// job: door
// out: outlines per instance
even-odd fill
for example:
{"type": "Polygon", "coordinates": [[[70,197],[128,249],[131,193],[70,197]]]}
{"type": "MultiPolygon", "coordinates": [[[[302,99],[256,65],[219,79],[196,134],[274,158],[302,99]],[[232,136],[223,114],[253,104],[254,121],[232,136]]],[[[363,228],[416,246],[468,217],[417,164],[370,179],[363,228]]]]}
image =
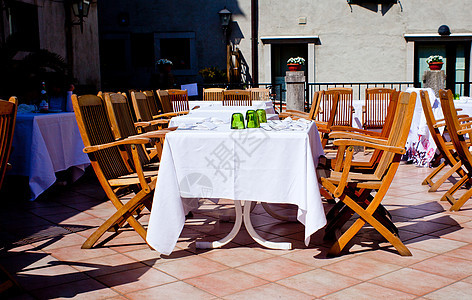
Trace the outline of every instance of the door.
{"type": "Polygon", "coordinates": [[[282,100],[285,100],[285,92],[286,88],[285,83],[285,79],[286,71],[288,71],[287,60],[292,57],[303,57],[305,60],[305,65],[303,65],[301,70],[307,74],[307,69],[309,64],[308,57],[308,43],[302,43],[288,44],[283,43],[281,44],[272,44],[271,49],[271,64],[272,82],[275,86],[275,90],[279,99],[280,96],[282,100]]]}
{"type": "Polygon", "coordinates": [[[452,90],[454,94],[465,95],[469,95],[470,91],[468,81],[469,83],[470,47],[470,43],[462,42],[417,42],[415,45],[415,85],[422,87],[423,85],[423,80],[422,80],[424,72],[429,69],[426,59],[431,55],[440,55],[444,57],[444,64],[442,70],[444,70],[446,74],[446,88],[452,90]]]}

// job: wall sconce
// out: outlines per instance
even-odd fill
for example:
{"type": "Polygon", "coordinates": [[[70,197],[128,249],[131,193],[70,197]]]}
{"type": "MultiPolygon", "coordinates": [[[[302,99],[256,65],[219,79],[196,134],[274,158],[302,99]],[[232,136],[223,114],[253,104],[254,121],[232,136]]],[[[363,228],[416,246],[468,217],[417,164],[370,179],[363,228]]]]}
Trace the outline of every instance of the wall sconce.
{"type": "Polygon", "coordinates": [[[78,18],[80,20],[77,22],[73,22],[72,25],[80,25],[81,32],[83,33],[83,27],[84,19],[88,16],[90,5],[90,1],[86,0],[72,0],[72,9],[74,16],[78,18]]]}
{"type": "Polygon", "coordinates": [[[224,33],[227,39],[228,38],[229,32],[229,25],[231,20],[232,12],[230,11],[225,7],[223,7],[225,8],[218,12],[220,18],[220,22],[224,32],[224,33]]]}

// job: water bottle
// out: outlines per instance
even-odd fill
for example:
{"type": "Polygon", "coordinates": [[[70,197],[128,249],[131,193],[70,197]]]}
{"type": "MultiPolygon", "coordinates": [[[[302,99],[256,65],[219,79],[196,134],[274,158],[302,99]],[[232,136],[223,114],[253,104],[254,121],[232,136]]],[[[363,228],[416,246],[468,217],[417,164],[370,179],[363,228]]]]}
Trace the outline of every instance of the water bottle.
{"type": "Polygon", "coordinates": [[[42,82],[41,85],[40,99],[40,103],[39,106],[40,112],[48,112],[49,108],[49,102],[47,94],[45,82],[42,82]]]}

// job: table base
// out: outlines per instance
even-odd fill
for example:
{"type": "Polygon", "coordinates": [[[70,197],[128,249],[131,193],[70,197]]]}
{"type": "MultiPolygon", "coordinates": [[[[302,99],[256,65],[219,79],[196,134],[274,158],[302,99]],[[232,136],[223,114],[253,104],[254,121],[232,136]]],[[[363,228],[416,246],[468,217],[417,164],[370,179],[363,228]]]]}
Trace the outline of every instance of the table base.
{"type": "MultiPolygon", "coordinates": [[[[244,224],[247,231],[252,238],[259,244],[263,246],[271,249],[288,250],[292,249],[292,244],[287,242],[271,242],[264,239],[256,232],[252,224],[250,217],[251,207],[252,209],[251,201],[246,201],[234,200],[235,206],[235,223],[232,229],[228,235],[221,239],[217,241],[210,242],[204,241],[196,242],[196,248],[201,249],[208,249],[219,248],[223,246],[232,241],[239,231],[244,219],[244,224]],[[244,210],[243,212],[242,206],[244,206],[244,210]]],[[[264,206],[264,207],[269,213],[269,210],[264,206]]],[[[281,216],[277,215],[277,219],[281,216]]]]}

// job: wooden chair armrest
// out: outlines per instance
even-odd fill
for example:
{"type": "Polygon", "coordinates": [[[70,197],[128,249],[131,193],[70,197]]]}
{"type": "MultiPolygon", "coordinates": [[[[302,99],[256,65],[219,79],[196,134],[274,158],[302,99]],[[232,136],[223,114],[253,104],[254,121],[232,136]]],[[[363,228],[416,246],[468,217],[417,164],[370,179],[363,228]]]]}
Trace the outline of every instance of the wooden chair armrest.
{"type": "Polygon", "coordinates": [[[360,146],[372,148],[391,152],[399,154],[405,154],[406,152],[407,151],[403,148],[391,146],[386,145],[377,143],[364,141],[360,140],[350,139],[338,139],[340,140],[336,140],[332,143],[336,146],[360,146]]]}
{"type": "Polygon", "coordinates": [[[470,127],[472,124],[472,122],[466,122],[468,123],[460,124],[462,128],[463,129],[461,129],[456,132],[460,135],[468,134],[472,133],[472,127],[470,127]]]}
{"type": "Polygon", "coordinates": [[[180,112],[171,112],[158,115],[154,115],[153,118],[154,119],[167,118],[171,118],[177,116],[184,115],[188,114],[188,111],[184,111],[180,112]]]}
{"type": "Polygon", "coordinates": [[[109,143],[85,147],[83,150],[84,153],[89,153],[108,148],[121,145],[128,145],[145,144],[149,143],[152,141],[148,138],[140,137],[136,138],[134,137],[130,137],[125,139],[109,143]]]}
{"type": "Polygon", "coordinates": [[[462,111],[464,109],[460,108],[457,108],[454,110],[458,111],[462,111]]]}
{"type": "Polygon", "coordinates": [[[136,135],[133,136],[133,138],[161,138],[165,137],[166,134],[177,129],[177,127],[170,127],[172,128],[167,128],[159,130],[152,131],[136,135]]]}
{"type": "Polygon", "coordinates": [[[333,126],[330,128],[334,131],[344,131],[360,133],[367,135],[378,136],[380,137],[381,133],[382,132],[372,131],[366,130],[353,127],[349,126],[335,125],[337,126],[333,126]]]}
{"type": "Polygon", "coordinates": [[[446,126],[446,123],[444,122],[439,122],[441,123],[437,123],[433,125],[434,128],[438,128],[446,126]]]}
{"type": "Polygon", "coordinates": [[[472,117],[470,117],[467,115],[458,115],[459,122],[461,122],[472,121],[472,117]]]}
{"type": "Polygon", "coordinates": [[[384,138],[379,138],[361,134],[357,133],[342,131],[332,131],[329,135],[330,138],[341,139],[354,139],[369,142],[377,143],[381,145],[386,145],[388,139],[384,138]]]}
{"type": "MultiPolygon", "coordinates": [[[[353,157],[354,151],[353,147],[351,146],[350,146],[346,148],[348,149],[340,149],[338,150],[346,153],[343,161],[343,169],[339,183],[334,192],[333,195],[338,198],[342,195],[347,184],[347,182],[353,157]]],[[[339,152],[337,157],[339,158],[341,157],[339,152]]]]}
{"type": "Polygon", "coordinates": [[[303,114],[307,115],[309,114],[303,111],[288,109],[285,111],[288,113],[292,113],[303,114]]]}

